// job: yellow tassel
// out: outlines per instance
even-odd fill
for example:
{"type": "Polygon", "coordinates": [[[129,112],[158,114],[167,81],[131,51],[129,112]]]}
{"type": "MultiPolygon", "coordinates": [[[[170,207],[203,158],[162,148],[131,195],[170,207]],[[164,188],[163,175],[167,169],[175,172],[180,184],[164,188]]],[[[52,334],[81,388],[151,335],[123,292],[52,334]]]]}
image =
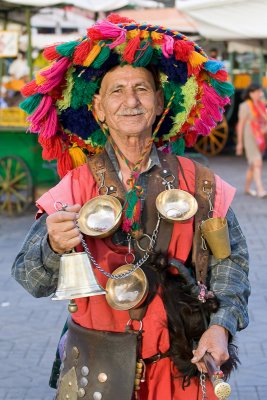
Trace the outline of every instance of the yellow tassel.
{"type": "Polygon", "coordinates": [[[87,67],[90,66],[95,59],[99,54],[101,50],[101,46],[98,44],[96,44],[92,49],[87,57],[83,63],[83,66],[87,67]]]}
{"type": "Polygon", "coordinates": [[[147,39],[149,36],[149,32],[145,30],[141,30],[140,34],[140,38],[143,39],[147,39]]]}
{"type": "Polygon", "coordinates": [[[69,149],[69,153],[71,157],[73,165],[73,168],[75,168],[86,163],[87,159],[86,155],[84,153],[81,149],[75,142],[72,147],[69,149]]]}
{"type": "Polygon", "coordinates": [[[41,85],[48,80],[47,79],[47,78],[39,74],[43,71],[48,68],[45,68],[37,72],[36,73],[35,80],[37,85],[41,85]]]}
{"type": "Polygon", "coordinates": [[[140,30],[138,29],[132,29],[134,30],[127,31],[127,40],[133,39],[134,38],[138,35],[140,34],[140,30]]]}
{"type": "Polygon", "coordinates": [[[159,32],[152,31],[151,33],[151,37],[153,41],[158,41],[163,39],[163,34],[161,33],[157,33],[159,32]]]}
{"type": "Polygon", "coordinates": [[[194,51],[190,53],[189,58],[189,63],[193,66],[191,67],[196,67],[202,64],[208,60],[208,59],[199,53],[195,51],[194,51]]]}

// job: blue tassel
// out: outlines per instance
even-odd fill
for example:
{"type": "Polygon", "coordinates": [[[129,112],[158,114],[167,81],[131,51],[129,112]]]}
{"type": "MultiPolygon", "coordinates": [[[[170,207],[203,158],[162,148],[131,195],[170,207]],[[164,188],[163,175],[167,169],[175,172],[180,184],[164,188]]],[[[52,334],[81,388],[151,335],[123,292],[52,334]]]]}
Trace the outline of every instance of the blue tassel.
{"type": "Polygon", "coordinates": [[[225,68],[223,67],[225,67],[223,62],[214,60],[210,60],[204,63],[204,69],[207,71],[212,72],[210,73],[215,74],[220,70],[225,68]]]}

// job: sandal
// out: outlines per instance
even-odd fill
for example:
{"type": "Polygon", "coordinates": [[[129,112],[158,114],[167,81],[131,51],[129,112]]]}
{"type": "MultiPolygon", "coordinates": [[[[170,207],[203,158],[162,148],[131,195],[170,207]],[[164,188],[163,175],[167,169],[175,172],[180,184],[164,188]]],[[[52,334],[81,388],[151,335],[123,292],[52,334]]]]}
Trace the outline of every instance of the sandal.
{"type": "Polygon", "coordinates": [[[267,193],[265,190],[264,192],[258,193],[257,196],[259,198],[266,198],[267,197],[267,193]]]}
{"type": "Polygon", "coordinates": [[[244,194],[249,195],[253,197],[256,197],[257,196],[257,192],[254,190],[250,189],[247,191],[244,192],[246,193],[244,194]]]}

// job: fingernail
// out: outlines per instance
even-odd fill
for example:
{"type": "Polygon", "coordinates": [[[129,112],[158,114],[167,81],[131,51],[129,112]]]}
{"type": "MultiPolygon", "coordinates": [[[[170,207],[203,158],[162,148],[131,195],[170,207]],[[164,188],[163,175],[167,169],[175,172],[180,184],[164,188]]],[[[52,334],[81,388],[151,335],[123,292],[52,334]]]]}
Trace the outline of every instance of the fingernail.
{"type": "Polygon", "coordinates": [[[196,362],[197,361],[197,357],[193,357],[191,360],[191,362],[196,362]]]}

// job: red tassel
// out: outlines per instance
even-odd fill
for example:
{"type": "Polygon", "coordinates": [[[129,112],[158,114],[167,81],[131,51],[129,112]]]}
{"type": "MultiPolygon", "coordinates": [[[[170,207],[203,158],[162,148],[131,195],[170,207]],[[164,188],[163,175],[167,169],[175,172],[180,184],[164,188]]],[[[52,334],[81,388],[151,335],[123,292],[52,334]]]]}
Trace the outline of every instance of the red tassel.
{"type": "Polygon", "coordinates": [[[92,41],[86,40],[85,40],[79,44],[76,48],[74,53],[73,60],[74,64],[81,65],[83,65],[83,63],[87,57],[90,52],[92,48],[92,41]]]}
{"type": "Polygon", "coordinates": [[[37,93],[38,89],[38,85],[36,84],[35,80],[31,80],[33,81],[27,83],[21,90],[22,95],[26,97],[28,97],[32,95],[37,93]]]}
{"type": "Polygon", "coordinates": [[[68,150],[67,148],[63,153],[59,159],[58,157],[57,167],[58,173],[61,179],[66,175],[68,171],[72,170],[73,168],[72,160],[68,150]]]}
{"type": "Polygon", "coordinates": [[[39,135],[38,140],[38,141],[41,145],[43,149],[42,154],[42,159],[50,161],[54,159],[59,159],[62,155],[62,143],[61,139],[57,136],[53,136],[53,137],[47,139],[45,138],[41,135],[39,135]]]}
{"type": "Polygon", "coordinates": [[[127,23],[136,22],[132,19],[130,19],[126,17],[124,17],[114,13],[111,13],[107,18],[108,21],[115,24],[123,23],[127,23]]]}
{"type": "Polygon", "coordinates": [[[192,42],[181,40],[176,40],[174,44],[174,50],[175,58],[178,60],[182,61],[187,62],[190,54],[194,49],[194,45],[192,42]]]}
{"type": "Polygon", "coordinates": [[[125,61],[129,63],[130,64],[132,64],[134,60],[135,54],[137,50],[140,46],[140,37],[138,34],[137,36],[130,40],[129,41],[125,48],[122,59],[122,61],[125,61]]]}
{"type": "Polygon", "coordinates": [[[43,54],[43,55],[48,61],[52,61],[56,60],[62,56],[56,52],[56,46],[60,43],[57,43],[57,45],[50,46],[44,49],[43,54]]]}
{"type": "Polygon", "coordinates": [[[209,72],[209,75],[213,78],[217,80],[223,81],[224,82],[228,80],[228,75],[227,71],[223,70],[219,70],[216,74],[213,74],[209,72]]]}
{"type": "Polygon", "coordinates": [[[94,27],[92,27],[88,29],[87,30],[87,37],[91,39],[92,43],[95,40],[99,40],[103,39],[103,36],[101,32],[98,28],[93,26],[94,27]]]}

